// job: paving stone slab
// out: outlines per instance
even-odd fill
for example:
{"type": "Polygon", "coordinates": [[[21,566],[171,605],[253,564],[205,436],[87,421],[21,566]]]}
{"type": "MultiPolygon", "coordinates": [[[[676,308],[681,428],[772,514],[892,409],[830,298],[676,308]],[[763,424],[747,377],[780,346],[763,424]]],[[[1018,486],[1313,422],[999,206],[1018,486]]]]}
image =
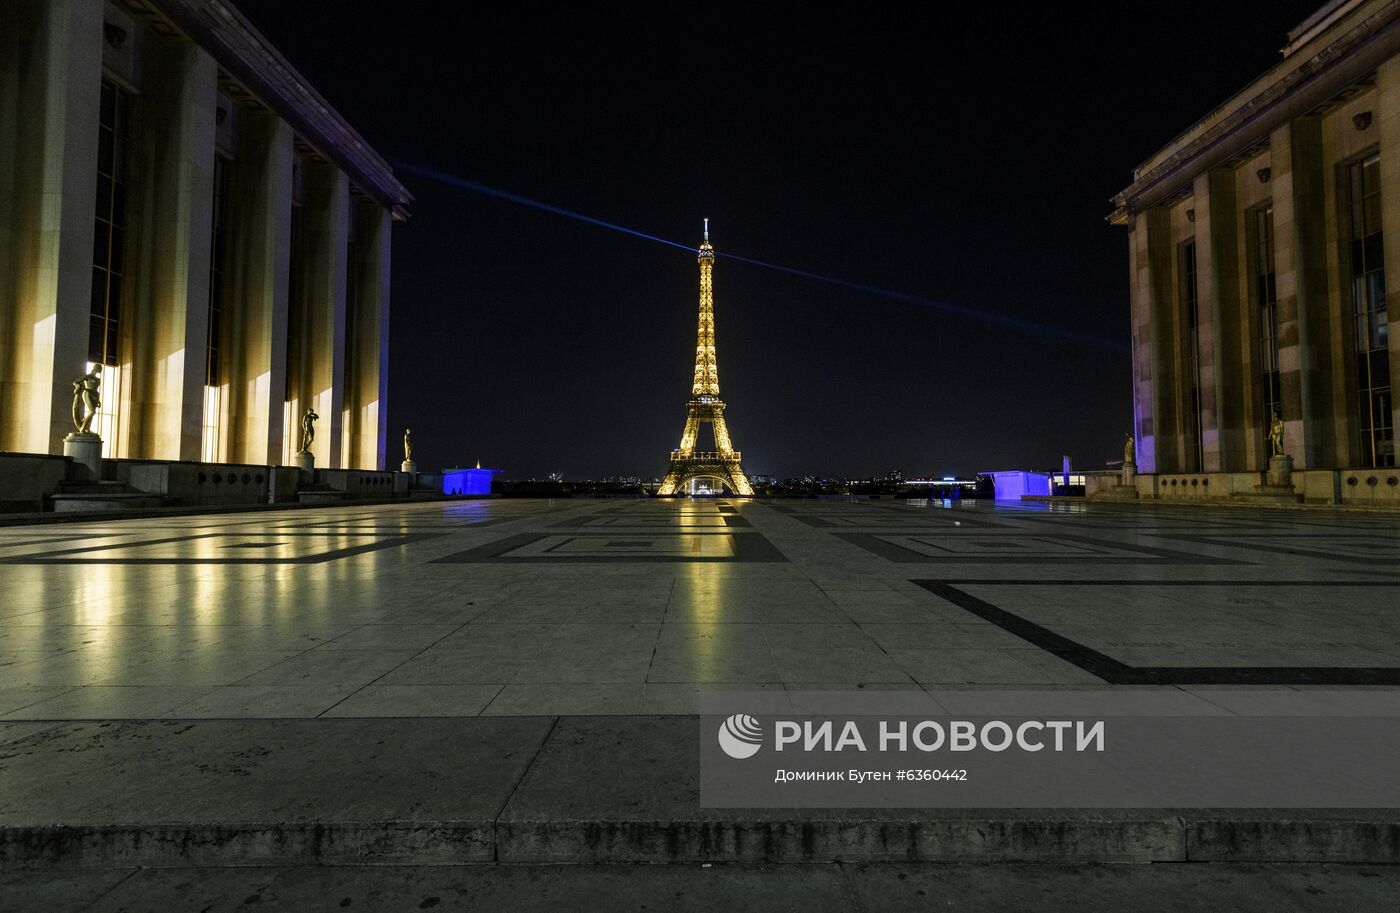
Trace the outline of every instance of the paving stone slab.
{"type": "Polygon", "coordinates": [[[1192,861],[1211,862],[1278,862],[1305,861],[1381,864],[1400,864],[1400,809],[1362,809],[1312,810],[1262,809],[1258,810],[1203,811],[1187,813],[1185,838],[1187,858],[1192,861]]]}
{"type": "Polygon", "coordinates": [[[497,858],[503,862],[816,862],[842,860],[1081,860],[1135,862],[1183,860],[1182,821],[1170,812],[1097,810],[805,809],[717,809],[700,807],[697,732],[695,717],[562,717],[497,822],[497,858]]]}
{"type": "Polygon", "coordinates": [[[723,865],[592,865],[341,866],[26,871],[0,874],[0,908],[15,913],[70,911],[86,913],[276,911],[340,913],[357,910],[511,911],[525,913],[565,910],[669,911],[673,913],[708,913],[715,910],[791,913],[846,913],[852,911],[919,913],[941,908],[970,913],[1002,913],[1009,910],[1132,910],[1136,913],[1297,913],[1342,909],[1355,913],[1393,913],[1400,890],[1400,867],[1218,864],[1162,866],[1050,865],[936,865],[888,864],[773,866],[723,865]]]}
{"type": "Polygon", "coordinates": [[[211,720],[58,724],[0,746],[0,860],[13,863],[160,864],[324,863],[338,861],[457,862],[491,860],[494,854],[493,822],[553,723],[549,718],[464,719],[211,720]]]}
{"type": "MultiPolygon", "coordinates": [[[[1140,667],[1201,696],[1226,679],[1268,689],[1306,682],[1323,714],[1358,715],[1400,693],[1361,690],[1400,674],[1400,632],[1392,623],[1400,570],[1355,556],[1388,555],[1395,518],[1323,511],[1085,508],[1071,513],[988,502],[951,511],[896,502],[546,502],[495,500],[113,521],[110,517],[46,529],[0,527],[0,711],[37,722],[0,725],[0,861],[211,864],[486,858],[588,861],[911,859],[974,860],[1339,860],[1400,863],[1400,811],[1158,810],[731,810],[698,808],[694,719],[631,714],[693,714],[703,689],[914,688],[944,682],[965,690],[1137,689],[1140,667]],[[712,533],[771,542],[786,562],[696,562],[659,550],[653,563],[606,544],[673,534],[699,522],[712,533]],[[601,561],[441,562],[522,535],[575,536],[605,546],[601,561]],[[412,542],[291,567],[253,545],[278,536],[311,545],[338,529],[356,540],[412,542]],[[849,542],[847,534],[905,543],[939,560],[895,561],[849,542]],[[190,565],[218,541],[238,547],[239,562],[190,565]],[[69,564],[135,550],[144,564],[69,564]],[[916,581],[934,582],[976,599],[950,600],[916,581]],[[1099,558],[1067,564],[1055,558],[1070,553],[1099,558]],[[1117,665],[1082,665],[1096,652],[1117,665]]],[[[1207,698],[1229,709],[1249,707],[1248,692],[1207,698]]],[[[1165,705],[1180,700],[1181,690],[1162,688],[1165,705]]]]}
{"type": "Polygon", "coordinates": [[[1400,813],[1391,810],[779,809],[701,809],[694,716],[617,716],[281,720],[205,720],[7,725],[0,743],[0,861],[29,865],[189,865],[508,862],[512,863],[803,862],[864,861],[1002,862],[1327,861],[1400,864],[1400,813]]]}
{"type": "Polygon", "coordinates": [[[13,870],[0,874],[0,910],[16,913],[89,910],[93,904],[119,884],[137,874],[137,870],[129,867],[100,869],[13,870]]]}
{"type": "Polygon", "coordinates": [[[924,913],[937,908],[963,913],[1004,913],[1008,911],[1132,911],[1136,913],[1253,913],[1310,913],[1345,910],[1354,913],[1393,911],[1400,892],[1400,868],[1379,866],[1269,865],[1176,865],[1172,866],[1056,865],[907,865],[874,864],[845,867],[858,909],[894,913],[924,913]]]}
{"type": "Polygon", "coordinates": [[[857,910],[840,867],[630,866],[386,866],[204,869],[198,868],[57,873],[30,872],[0,877],[0,907],[11,913],[82,911],[89,913],[132,913],[136,911],[219,913],[248,910],[341,913],[358,910],[507,911],[514,913],[553,913],[560,910],[665,910],[671,913],[711,913],[716,910],[760,913],[853,913],[857,910]]]}

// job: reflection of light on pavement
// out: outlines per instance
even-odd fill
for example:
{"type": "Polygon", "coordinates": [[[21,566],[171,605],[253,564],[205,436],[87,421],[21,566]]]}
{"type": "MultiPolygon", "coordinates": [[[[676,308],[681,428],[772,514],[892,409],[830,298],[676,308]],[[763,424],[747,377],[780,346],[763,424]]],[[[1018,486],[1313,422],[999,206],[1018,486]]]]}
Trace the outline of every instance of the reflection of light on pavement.
{"type": "Polygon", "coordinates": [[[302,617],[319,619],[325,617],[330,600],[332,584],[338,576],[338,562],[306,565],[293,565],[300,573],[299,577],[300,585],[295,588],[295,595],[285,604],[296,608],[295,614],[302,617]]]}
{"type": "Polygon", "coordinates": [[[471,518],[485,517],[489,514],[490,501],[467,501],[452,505],[447,512],[453,518],[464,516],[471,518]]]}
{"type": "Polygon", "coordinates": [[[93,643],[84,647],[85,673],[89,681],[109,677],[116,674],[124,646],[114,634],[113,619],[115,607],[125,608],[129,600],[127,576],[133,568],[124,565],[98,564],[82,568],[78,581],[82,599],[79,610],[74,620],[77,624],[100,626],[91,639],[93,643]]]}
{"type": "Polygon", "coordinates": [[[297,606],[299,601],[299,578],[291,573],[281,573],[268,580],[269,585],[264,587],[266,595],[253,608],[262,619],[267,619],[268,614],[278,607],[297,606]]]}
{"type": "Polygon", "coordinates": [[[701,668],[709,666],[715,658],[721,626],[725,621],[726,592],[730,571],[723,563],[700,562],[682,564],[677,586],[685,600],[685,614],[676,620],[692,624],[695,636],[688,639],[695,652],[695,657],[701,668]]]}
{"type": "Polygon", "coordinates": [[[194,591],[190,600],[178,598],[174,601],[176,611],[185,611],[188,605],[188,611],[193,613],[193,623],[205,626],[225,623],[224,615],[226,602],[226,597],[224,581],[214,574],[202,574],[194,579],[194,591]]]}
{"type": "Polygon", "coordinates": [[[83,567],[77,578],[73,596],[80,607],[76,619],[79,624],[106,625],[110,623],[114,605],[120,601],[124,603],[128,597],[125,576],[129,566],[109,564],[94,564],[83,567]]]}

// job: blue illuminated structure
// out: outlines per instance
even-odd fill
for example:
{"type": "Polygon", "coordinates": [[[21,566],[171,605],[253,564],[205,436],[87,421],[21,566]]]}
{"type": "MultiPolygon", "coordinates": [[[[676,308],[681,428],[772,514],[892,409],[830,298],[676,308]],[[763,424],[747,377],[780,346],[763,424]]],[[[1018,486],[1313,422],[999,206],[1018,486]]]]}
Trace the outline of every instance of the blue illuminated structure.
{"type": "Polygon", "coordinates": [[[478,467],[466,469],[448,469],[443,471],[443,495],[490,495],[492,476],[503,471],[478,467]]]}
{"type": "Polygon", "coordinates": [[[1019,500],[1023,495],[1046,496],[1051,495],[1051,480],[1049,474],[1023,471],[999,471],[985,474],[992,476],[994,481],[994,499],[999,500],[1019,500]]]}

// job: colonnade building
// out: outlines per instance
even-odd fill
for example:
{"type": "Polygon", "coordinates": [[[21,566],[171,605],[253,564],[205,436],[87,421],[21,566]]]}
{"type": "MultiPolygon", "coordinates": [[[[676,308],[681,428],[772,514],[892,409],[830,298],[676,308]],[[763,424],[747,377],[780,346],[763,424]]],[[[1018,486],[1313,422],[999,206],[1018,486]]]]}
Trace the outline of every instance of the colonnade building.
{"type": "Polygon", "coordinates": [[[1132,185],[1114,198],[1110,222],[1127,228],[1131,287],[1132,367],[1138,470],[1149,476],[1138,487],[1158,496],[1244,493],[1269,466],[1273,415],[1283,422],[1282,448],[1300,471],[1298,491],[1312,500],[1342,501],[1395,495],[1395,428],[1400,417],[1391,382],[1400,375],[1391,299],[1400,300],[1400,2],[1396,0],[1333,0],[1288,34],[1281,61],[1154,154],[1134,170],[1132,185]]]}
{"type": "Polygon", "coordinates": [[[102,408],[95,423],[106,459],[287,466],[300,446],[300,418],[308,408],[319,414],[313,451],[318,468],[385,469],[391,225],[406,217],[410,197],[386,163],[228,0],[6,0],[0,8],[0,452],[60,455],[72,422],[73,381],[95,367],[101,375],[102,408]]]}

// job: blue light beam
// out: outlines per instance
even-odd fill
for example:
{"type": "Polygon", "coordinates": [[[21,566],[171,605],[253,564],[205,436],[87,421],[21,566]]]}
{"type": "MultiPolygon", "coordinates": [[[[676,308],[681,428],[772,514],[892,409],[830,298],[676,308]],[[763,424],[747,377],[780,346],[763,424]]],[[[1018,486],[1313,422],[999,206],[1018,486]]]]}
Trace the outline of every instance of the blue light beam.
{"type": "MultiPolygon", "coordinates": [[[[1054,325],[938,300],[915,294],[733,254],[716,251],[716,257],[775,271],[903,303],[934,310],[962,318],[1090,346],[1122,352],[1127,350],[1121,342],[1054,325]]],[[[694,252],[695,246],[663,238],[504,190],[433,168],[396,159],[393,163],[397,169],[444,184],[683,250],[694,252]]]]}
{"type": "Polygon", "coordinates": [[[438,182],[568,218],[670,246],[693,252],[696,246],[672,241],[589,216],[578,212],[550,204],[428,167],[395,160],[394,167],[438,182]]]}

